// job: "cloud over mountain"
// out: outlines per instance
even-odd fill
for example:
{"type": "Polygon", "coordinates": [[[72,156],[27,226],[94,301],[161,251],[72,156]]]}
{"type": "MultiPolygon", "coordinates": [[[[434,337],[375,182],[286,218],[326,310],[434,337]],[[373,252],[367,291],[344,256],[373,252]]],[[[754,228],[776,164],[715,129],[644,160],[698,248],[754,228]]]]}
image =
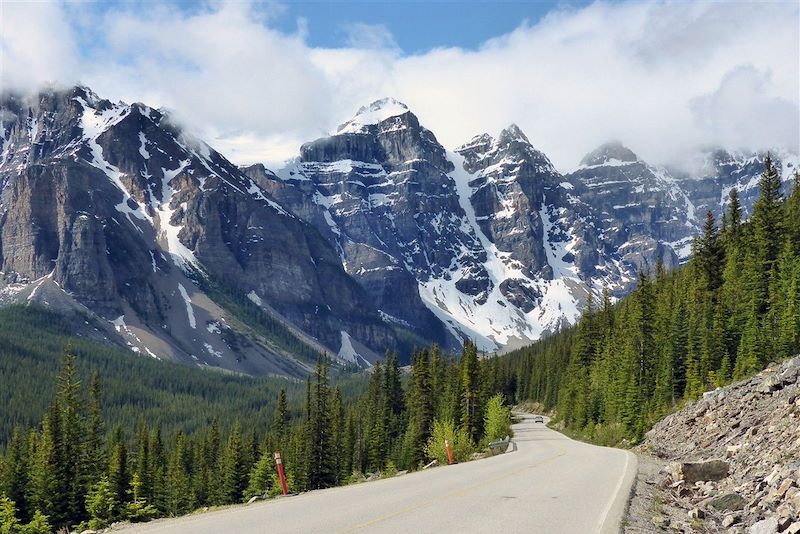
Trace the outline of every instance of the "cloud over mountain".
{"type": "Polygon", "coordinates": [[[646,159],[659,162],[682,160],[697,144],[717,144],[732,148],[782,145],[797,151],[800,77],[800,9],[796,3],[749,4],[745,3],[596,2],[585,7],[557,9],[534,24],[523,22],[513,31],[486,42],[477,49],[443,48],[408,55],[399,49],[387,28],[356,24],[345,29],[348,44],[335,50],[310,47],[302,19],[293,33],[276,31],[271,10],[257,3],[215,3],[190,13],[172,6],[147,3],[148,9],[99,13],[82,4],[4,4],[0,42],[3,51],[2,86],[31,89],[47,81],[63,84],[83,82],[112,97],[166,106],[237,162],[278,160],[295,154],[300,141],[333,129],[362,103],[390,94],[409,104],[446,146],[456,146],[480,131],[497,131],[510,122],[517,122],[562,170],[574,167],[582,155],[605,139],[620,138],[646,159]]]}

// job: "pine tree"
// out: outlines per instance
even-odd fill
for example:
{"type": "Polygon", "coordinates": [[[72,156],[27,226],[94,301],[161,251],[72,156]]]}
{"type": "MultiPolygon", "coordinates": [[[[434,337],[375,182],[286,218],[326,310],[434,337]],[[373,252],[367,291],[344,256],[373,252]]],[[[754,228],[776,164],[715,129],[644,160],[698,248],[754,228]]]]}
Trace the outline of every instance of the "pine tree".
{"type": "Polygon", "coordinates": [[[724,250],[721,243],[719,231],[717,229],[713,214],[710,210],[707,212],[702,235],[695,240],[693,248],[693,256],[692,260],[697,266],[703,281],[703,289],[707,291],[716,291],[720,286],[722,282],[722,269],[724,258],[724,250]]]}
{"type": "Polygon", "coordinates": [[[252,470],[250,471],[248,485],[244,496],[248,499],[255,496],[262,496],[268,493],[272,487],[273,476],[276,471],[273,453],[266,450],[256,463],[252,470]]]}
{"type": "Polygon", "coordinates": [[[131,475],[128,463],[128,452],[125,437],[121,426],[117,425],[112,432],[111,438],[109,444],[109,466],[108,471],[111,488],[117,508],[114,515],[121,515],[124,507],[129,501],[129,491],[131,475]]]}
{"type": "Polygon", "coordinates": [[[460,371],[462,386],[462,400],[461,425],[466,429],[467,435],[474,441],[480,439],[482,431],[482,409],[481,405],[477,348],[473,342],[466,340],[464,344],[460,364],[460,371]]]}
{"type": "Polygon", "coordinates": [[[90,517],[89,527],[93,529],[101,529],[109,525],[117,517],[117,513],[119,506],[115,499],[115,492],[110,481],[107,477],[103,477],[91,486],[86,497],[86,507],[90,517]]]}
{"type": "Polygon", "coordinates": [[[152,502],[153,498],[153,484],[151,466],[150,434],[146,423],[141,423],[137,440],[137,448],[136,463],[134,475],[137,479],[138,489],[134,500],[142,500],[146,502],[152,502]]]}
{"type": "Polygon", "coordinates": [[[756,258],[759,263],[757,271],[758,275],[756,288],[758,292],[759,313],[766,313],[770,305],[768,296],[770,282],[773,277],[780,247],[783,242],[783,222],[781,184],[781,178],[768,153],[765,160],[765,170],[762,175],[759,184],[760,194],[754,205],[752,221],[756,258]]]}
{"type": "Polygon", "coordinates": [[[330,393],[328,373],[329,363],[326,357],[321,357],[317,363],[315,374],[315,383],[313,387],[311,417],[309,423],[309,443],[310,449],[308,477],[309,486],[313,489],[329,487],[334,484],[336,474],[334,470],[331,451],[330,406],[330,393]]]}
{"type": "Polygon", "coordinates": [[[192,500],[192,494],[188,469],[188,453],[185,436],[182,432],[178,432],[175,441],[170,458],[166,476],[166,512],[172,516],[176,516],[184,514],[190,511],[192,500]]]}
{"type": "Polygon", "coordinates": [[[20,522],[17,517],[16,512],[15,502],[4,495],[0,494],[0,534],[17,534],[20,530],[20,522]]]}
{"type": "Polygon", "coordinates": [[[245,466],[240,424],[236,421],[231,430],[222,456],[220,476],[222,489],[222,503],[229,504],[240,502],[247,484],[247,476],[248,472],[245,466]]]}
{"type": "Polygon", "coordinates": [[[286,393],[285,389],[281,389],[278,396],[275,412],[273,420],[272,430],[278,440],[282,441],[287,430],[289,418],[286,393]]]}
{"type": "Polygon", "coordinates": [[[412,364],[410,386],[408,397],[408,426],[404,437],[403,450],[404,465],[408,468],[416,468],[424,459],[424,448],[430,436],[433,419],[433,404],[429,372],[430,370],[427,351],[414,353],[412,364]]]}
{"type": "Polygon", "coordinates": [[[167,466],[168,462],[162,437],[161,425],[157,425],[151,437],[149,449],[150,453],[150,459],[149,476],[152,483],[152,505],[161,513],[168,513],[167,476],[167,466]]]}
{"type": "Polygon", "coordinates": [[[64,512],[66,520],[76,521],[84,516],[85,507],[84,496],[86,492],[85,479],[83,471],[84,467],[81,463],[84,456],[84,446],[83,439],[85,434],[82,414],[80,383],[78,378],[74,355],[69,346],[65,352],[65,358],[62,370],[57,380],[58,387],[57,394],[62,409],[63,455],[62,469],[59,475],[65,483],[67,493],[64,512]]]}
{"type": "Polygon", "coordinates": [[[344,461],[345,419],[345,415],[341,389],[337,386],[334,390],[332,398],[330,411],[331,413],[330,428],[331,434],[331,462],[334,475],[333,474],[334,483],[337,484],[343,480],[342,475],[344,461]]]}
{"type": "Polygon", "coordinates": [[[223,503],[225,500],[223,495],[222,484],[219,476],[216,476],[220,465],[221,443],[221,437],[218,418],[214,418],[208,433],[204,441],[204,459],[201,468],[207,472],[208,482],[207,492],[211,503],[218,504],[223,503]]]}
{"type": "Polygon", "coordinates": [[[21,427],[15,427],[6,451],[3,463],[4,469],[0,470],[0,495],[4,495],[15,503],[19,520],[25,522],[29,520],[32,512],[29,508],[26,496],[28,492],[28,475],[29,463],[28,448],[25,435],[21,427]]]}
{"type": "Polygon", "coordinates": [[[106,470],[107,464],[107,457],[105,447],[105,424],[102,412],[101,387],[98,373],[96,371],[92,373],[90,389],[90,395],[86,429],[85,456],[85,479],[87,488],[100,480],[106,470]]]}
{"type": "Polygon", "coordinates": [[[30,480],[28,501],[32,509],[37,509],[55,521],[59,525],[66,524],[63,510],[64,484],[58,478],[59,465],[62,461],[61,428],[60,408],[56,400],[51,405],[43,422],[41,436],[30,442],[31,448],[35,450],[29,475],[30,480]]]}
{"type": "Polygon", "coordinates": [[[742,210],[738,191],[735,187],[730,190],[729,197],[729,205],[727,215],[727,237],[730,242],[737,244],[741,231],[741,220],[742,210]]]}
{"type": "Polygon", "coordinates": [[[356,421],[355,410],[351,407],[347,412],[344,434],[342,438],[342,460],[340,470],[339,479],[344,481],[350,476],[354,469],[356,442],[356,432],[357,426],[356,421]]]}

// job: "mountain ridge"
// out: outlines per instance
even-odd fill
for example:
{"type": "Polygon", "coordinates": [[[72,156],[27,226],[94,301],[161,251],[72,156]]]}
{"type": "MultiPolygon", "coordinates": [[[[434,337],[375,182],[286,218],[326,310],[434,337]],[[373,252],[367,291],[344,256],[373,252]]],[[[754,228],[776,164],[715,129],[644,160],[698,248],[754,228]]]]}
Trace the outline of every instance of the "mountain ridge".
{"type": "MultiPolygon", "coordinates": [[[[496,135],[480,134],[453,150],[446,149],[407,106],[392,98],[381,99],[363,107],[331,135],[302,144],[298,158],[273,171],[261,164],[240,168],[172,121],[168,113],[140,104],[110,103],[82,86],[29,98],[3,95],[0,153],[0,301],[49,301],[64,309],[87,309],[106,320],[109,337],[118,336],[142,354],[252,373],[285,372],[285,359],[298,375],[305,367],[285,347],[305,346],[338,356],[342,363],[370,364],[388,349],[430,341],[452,349],[469,337],[487,352],[509,350],[576,322],[588,294],[621,297],[633,287],[638,269],[654,269],[659,260],[671,269],[686,259],[704,208],[720,213],[731,187],[742,186],[745,211],[751,206],[761,156],[714,152],[701,179],[645,163],[619,142],[606,143],[583,159],[592,164],[561,174],[515,123],[496,135]],[[240,322],[231,309],[245,306],[283,340],[280,348],[254,332],[264,325],[240,322]]],[[[782,158],[784,178],[798,165],[796,155],[782,158]]]]}

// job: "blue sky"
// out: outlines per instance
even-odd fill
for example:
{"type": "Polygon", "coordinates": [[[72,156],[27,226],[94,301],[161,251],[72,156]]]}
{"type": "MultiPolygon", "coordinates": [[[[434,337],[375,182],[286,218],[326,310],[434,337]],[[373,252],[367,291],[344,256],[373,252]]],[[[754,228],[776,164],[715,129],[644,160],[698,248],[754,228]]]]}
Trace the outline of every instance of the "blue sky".
{"type": "MultiPolygon", "coordinates": [[[[441,47],[457,47],[474,50],[488,40],[509,33],[522,24],[534,24],[554,8],[579,8],[590,3],[585,0],[541,0],[488,2],[464,0],[460,1],[383,0],[377,1],[290,1],[256,2],[254,7],[266,17],[265,24],[288,34],[297,32],[299,26],[303,26],[308,44],[313,47],[334,48],[347,47],[353,43],[354,31],[366,25],[387,30],[387,38],[405,54],[417,54],[441,47]]],[[[80,10],[88,9],[102,15],[121,10],[145,13],[156,3],[150,0],[137,0],[122,2],[94,2],[77,6],[80,10]]],[[[217,2],[168,2],[163,2],[187,15],[193,15],[213,8],[217,2]]],[[[101,43],[90,32],[85,32],[82,52],[90,56],[101,43]]]]}
{"type": "Polygon", "coordinates": [[[256,0],[209,0],[203,3],[138,0],[124,3],[56,1],[0,2],[0,87],[32,91],[47,83],[89,85],[100,97],[169,108],[184,125],[237,163],[276,162],[296,155],[300,144],[335,130],[360,107],[388,95],[404,102],[449,150],[484,132],[495,134],[511,123],[518,124],[535,146],[547,154],[559,170],[571,170],[585,154],[607,140],[619,139],[648,162],[675,164],[695,157],[699,145],[735,149],[800,148],[800,4],[795,0],[760,2],[753,1],[613,0],[542,2],[264,2],[256,0]]]}
{"type": "Polygon", "coordinates": [[[454,46],[471,49],[477,48],[486,40],[508,33],[525,21],[534,23],[556,6],[578,6],[588,2],[521,1],[513,2],[483,2],[471,1],[425,2],[419,1],[339,2],[288,2],[284,13],[274,19],[282,27],[290,31],[300,16],[307,20],[309,41],[313,46],[338,47],[347,45],[349,36],[348,28],[359,23],[385,26],[392,34],[396,43],[403,52],[410,54],[422,53],[433,48],[454,46]]]}

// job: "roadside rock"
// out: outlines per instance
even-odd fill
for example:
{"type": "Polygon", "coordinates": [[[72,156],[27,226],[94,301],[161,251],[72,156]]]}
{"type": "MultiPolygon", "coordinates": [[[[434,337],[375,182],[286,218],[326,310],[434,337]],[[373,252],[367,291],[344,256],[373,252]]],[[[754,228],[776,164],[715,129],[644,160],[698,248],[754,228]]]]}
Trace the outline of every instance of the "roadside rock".
{"type": "Polygon", "coordinates": [[[724,532],[742,534],[800,533],[800,356],[769,367],[750,379],[704,394],[702,399],[659,421],[648,434],[637,452],[661,466],[656,476],[650,475],[653,511],[648,511],[647,519],[658,515],[669,522],[669,527],[655,527],[670,532],[724,532]]]}
{"type": "Polygon", "coordinates": [[[704,462],[686,462],[672,465],[668,468],[673,480],[677,481],[682,480],[687,484],[692,484],[702,481],[718,481],[728,476],[729,466],[728,462],[720,460],[711,460],[704,462]]]}
{"type": "Polygon", "coordinates": [[[758,522],[751,526],[749,530],[748,529],[748,534],[774,534],[778,532],[778,523],[777,519],[773,518],[769,518],[758,522]]]}
{"type": "Polygon", "coordinates": [[[741,510],[746,506],[746,500],[736,493],[729,493],[712,499],[708,503],[710,506],[720,511],[734,511],[741,510]]]}

